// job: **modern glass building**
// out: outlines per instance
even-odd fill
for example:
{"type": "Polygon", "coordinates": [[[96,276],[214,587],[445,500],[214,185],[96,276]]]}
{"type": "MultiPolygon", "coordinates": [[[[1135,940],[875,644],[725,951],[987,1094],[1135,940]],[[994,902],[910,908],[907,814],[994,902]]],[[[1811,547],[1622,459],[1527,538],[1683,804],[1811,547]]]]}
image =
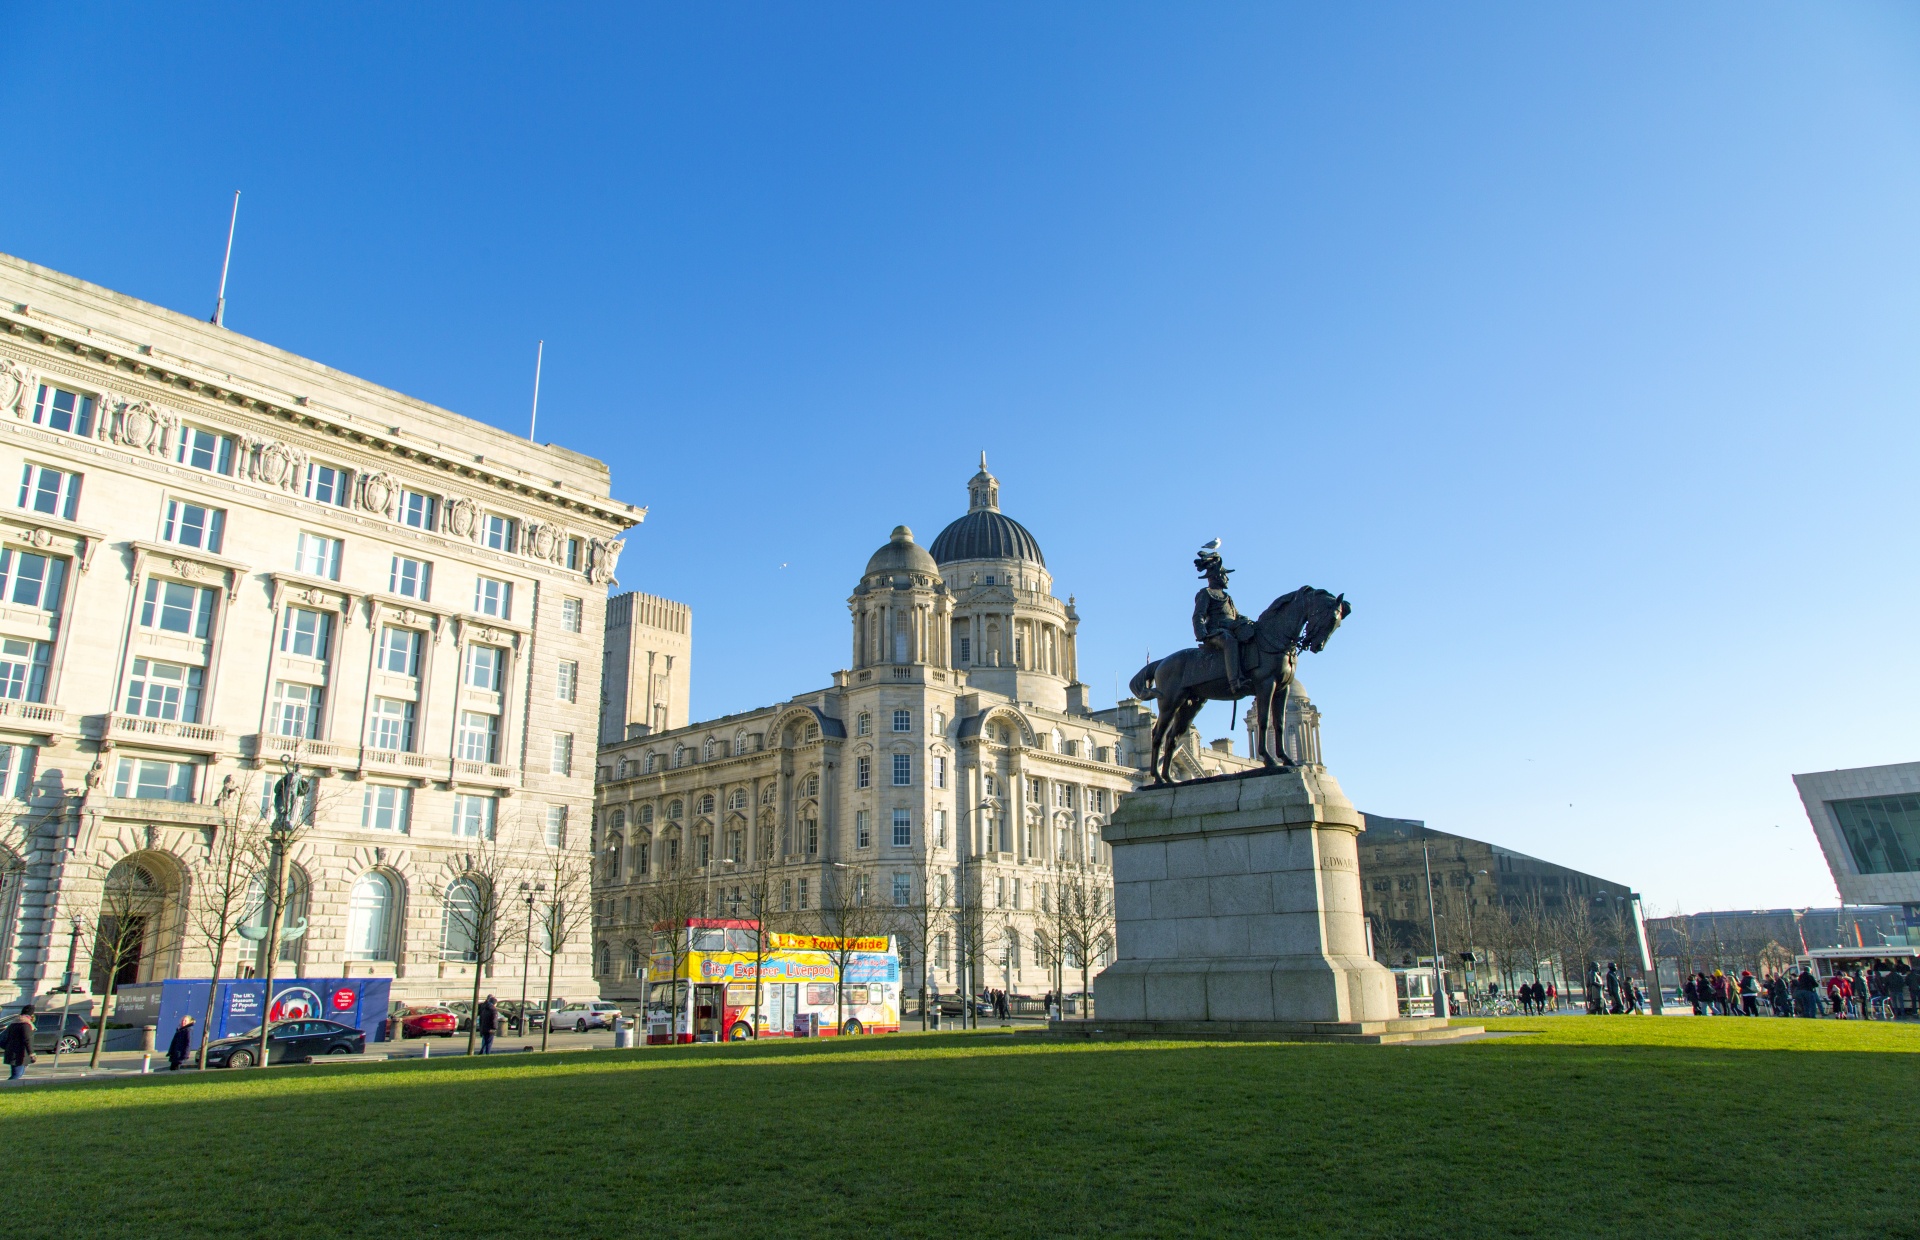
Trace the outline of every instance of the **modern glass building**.
{"type": "Polygon", "coordinates": [[[1794,775],[1794,781],[1843,901],[1848,905],[1900,905],[1909,941],[1920,940],[1920,762],[1794,775]]]}

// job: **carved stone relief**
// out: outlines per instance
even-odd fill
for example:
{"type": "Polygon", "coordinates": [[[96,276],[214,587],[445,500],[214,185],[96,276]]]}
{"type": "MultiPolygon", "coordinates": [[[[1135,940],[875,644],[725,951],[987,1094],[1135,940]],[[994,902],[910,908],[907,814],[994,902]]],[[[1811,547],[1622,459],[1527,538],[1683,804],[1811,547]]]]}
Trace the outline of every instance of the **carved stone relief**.
{"type": "Polygon", "coordinates": [[[528,553],[534,558],[551,561],[556,560],[561,542],[559,531],[551,523],[532,521],[527,521],[524,526],[526,533],[526,546],[528,553]]]}
{"type": "Polygon", "coordinates": [[[449,497],[446,506],[447,531],[455,537],[466,538],[474,537],[478,524],[479,507],[473,500],[463,497],[449,497]]]}
{"type": "Polygon", "coordinates": [[[162,455],[171,442],[179,423],[177,415],[143,400],[125,404],[114,421],[112,437],[120,446],[154,455],[162,455]]]}
{"type": "Polygon", "coordinates": [[[28,404],[27,395],[31,385],[29,375],[19,364],[9,359],[0,359],[0,410],[11,411],[18,417],[26,417],[28,404]]]}
{"type": "Polygon", "coordinates": [[[589,539],[587,574],[589,580],[595,585],[603,585],[612,582],[617,561],[624,545],[623,540],[589,539]]]}
{"type": "Polygon", "coordinates": [[[256,440],[250,446],[248,472],[252,479],[268,486],[296,492],[301,485],[307,458],[302,450],[278,441],[256,440]]]}
{"type": "Polygon", "coordinates": [[[400,489],[398,481],[390,474],[383,471],[373,471],[360,476],[360,501],[362,509],[389,517],[393,516],[400,489]]]}

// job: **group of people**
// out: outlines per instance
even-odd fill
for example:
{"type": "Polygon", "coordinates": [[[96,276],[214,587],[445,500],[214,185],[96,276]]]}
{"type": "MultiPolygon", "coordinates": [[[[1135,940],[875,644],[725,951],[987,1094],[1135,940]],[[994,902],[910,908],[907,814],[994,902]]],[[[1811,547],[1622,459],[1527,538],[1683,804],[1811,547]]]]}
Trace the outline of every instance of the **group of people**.
{"type": "Polygon", "coordinates": [[[1796,972],[1770,972],[1758,979],[1751,970],[1741,970],[1736,979],[1722,970],[1696,972],[1685,980],[1682,990],[1695,1015],[1762,1015],[1762,1000],[1769,1014],[1780,1017],[1859,1019],[1895,1019],[1920,1013],[1920,972],[1903,958],[1890,966],[1877,962],[1863,969],[1857,961],[1821,980],[1805,965],[1796,972]]]}
{"type": "MultiPolygon", "coordinates": [[[[1544,983],[1536,981],[1522,984],[1514,991],[1514,998],[1519,1004],[1523,1013],[1529,1015],[1541,1015],[1558,1007],[1558,988],[1551,982],[1544,983]]],[[[1497,984],[1490,988],[1497,992],[1497,984]]]]}
{"type": "Polygon", "coordinates": [[[1634,978],[1619,968],[1617,962],[1609,962],[1603,977],[1596,962],[1589,962],[1584,994],[1585,1008],[1589,1015],[1610,1014],[1638,1014],[1645,1010],[1645,993],[1634,978]]]}

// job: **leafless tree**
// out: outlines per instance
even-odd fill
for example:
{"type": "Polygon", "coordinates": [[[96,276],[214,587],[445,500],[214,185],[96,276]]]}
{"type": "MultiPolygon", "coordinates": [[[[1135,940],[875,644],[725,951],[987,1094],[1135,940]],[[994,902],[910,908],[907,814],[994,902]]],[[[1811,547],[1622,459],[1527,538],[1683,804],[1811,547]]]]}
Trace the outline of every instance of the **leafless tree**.
{"type": "MultiPolygon", "coordinates": [[[[676,853],[659,865],[656,878],[643,889],[641,901],[657,947],[664,944],[670,964],[668,986],[670,1018],[669,1037],[677,1032],[679,1014],[686,1008],[681,988],[691,984],[682,977],[691,948],[687,922],[704,914],[707,902],[707,878],[696,872],[676,853]]],[[[652,977],[650,973],[648,1007],[651,1002],[652,977]]]]}
{"type": "Polygon", "coordinates": [[[201,1022],[199,1066],[204,1071],[228,945],[240,928],[256,916],[265,919],[260,897],[265,891],[264,876],[269,859],[269,819],[260,809],[251,774],[237,780],[229,775],[214,803],[215,819],[204,855],[195,869],[189,913],[189,926],[207,948],[211,961],[211,979],[201,1022]]]}
{"type": "Polygon", "coordinates": [[[1106,872],[1079,865],[1062,871],[1057,898],[1062,907],[1063,941],[1080,973],[1082,983],[1080,1013],[1082,1020],[1090,1017],[1091,977],[1095,960],[1109,948],[1115,928],[1111,878],[1106,872]]]}
{"type": "Polygon", "coordinates": [[[871,868],[865,866],[833,864],[823,878],[817,919],[822,936],[817,948],[827,955],[835,970],[837,1033],[847,1029],[844,1011],[847,976],[856,956],[875,950],[873,941],[887,934],[892,911],[873,896],[871,868]]]}
{"type": "Polygon", "coordinates": [[[86,921],[91,923],[93,945],[92,956],[94,972],[105,974],[97,1020],[97,1031],[89,1063],[97,1069],[107,1037],[108,1021],[121,974],[140,965],[158,951],[165,937],[164,927],[171,911],[167,892],[149,871],[136,863],[123,863],[107,871],[86,921]]]}
{"type": "Polygon", "coordinates": [[[519,906],[514,894],[526,864],[491,840],[474,840],[449,860],[438,891],[444,920],[442,949],[444,957],[473,965],[468,1052],[473,1055],[479,1033],[480,998],[484,980],[503,944],[511,939],[519,906]]]}
{"type": "Polygon", "coordinates": [[[589,855],[562,846],[548,848],[539,861],[536,881],[544,885],[543,903],[536,902],[533,914],[546,967],[546,985],[540,1049],[547,1050],[557,960],[583,925],[589,924],[591,916],[591,864],[589,855]]]}
{"type": "MultiPolygon", "coordinates": [[[[934,948],[938,936],[948,923],[953,908],[946,871],[929,861],[918,867],[913,876],[914,886],[907,905],[892,907],[892,928],[919,964],[918,984],[922,1029],[927,1027],[928,982],[933,966],[934,948]]],[[[908,980],[903,975],[903,987],[908,980]]]]}

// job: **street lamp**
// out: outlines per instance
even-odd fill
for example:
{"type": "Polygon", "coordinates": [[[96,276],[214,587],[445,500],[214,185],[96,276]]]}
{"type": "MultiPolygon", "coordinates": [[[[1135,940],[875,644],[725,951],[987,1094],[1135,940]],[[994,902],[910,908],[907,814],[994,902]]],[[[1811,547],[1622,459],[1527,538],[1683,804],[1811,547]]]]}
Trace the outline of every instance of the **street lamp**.
{"type": "Polygon", "coordinates": [[[518,1018],[519,1033],[526,1033],[529,1027],[527,1013],[531,930],[536,893],[545,893],[544,883],[530,884],[523,880],[518,887],[523,894],[527,911],[523,951],[523,979],[522,996],[518,1018]]]}
{"type": "MultiPolygon", "coordinates": [[[[70,942],[63,984],[64,996],[59,1031],[56,1037],[54,1064],[55,1069],[59,1068],[70,1013],[73,989],[78,937],[82,928],[79,917],[71,917],[70,922],[70,942]]],[[[104,1020],[99,1020],[95,1038],[103,1038],[105,1034],[104,1020]]]]}
{"type": "MultiPolygon", "coordinates": [[[[256,1066],[265,1067],[268,1062],[268,1033],[271,1013],[273,976],[280,944],[284,905],[287,852],[295,827],[293,816],[311,786],[311,779],[300,775],[298,763],[292,755],[282,755],[284,774],[273,785],[273,818],[269,830],[270,856],[265,943],[265,982],[256,1066]]],[[[305,924],[285,934],[289,941],[305,933],[305,924]]]]}

